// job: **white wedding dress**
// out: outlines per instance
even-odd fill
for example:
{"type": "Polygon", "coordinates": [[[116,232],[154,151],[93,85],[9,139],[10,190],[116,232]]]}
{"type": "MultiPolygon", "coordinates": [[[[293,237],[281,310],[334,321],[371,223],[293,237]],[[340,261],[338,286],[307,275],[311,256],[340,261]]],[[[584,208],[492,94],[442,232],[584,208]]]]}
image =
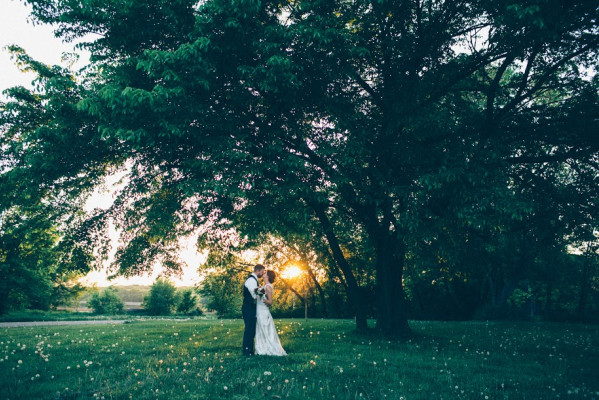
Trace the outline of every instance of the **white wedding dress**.
{"type": "MultiPolygon", "coordinates": [[[[259,297],[257,300],[257,312],[256,316],[257,320],[255,342],[255,354],[258,355],[283,356],[287,355],[284,349],[282,348],[275,325],[268,306],[259,297]]],[[[272,288],[272,285],[268,284],[266,285],[272,288]]]]}

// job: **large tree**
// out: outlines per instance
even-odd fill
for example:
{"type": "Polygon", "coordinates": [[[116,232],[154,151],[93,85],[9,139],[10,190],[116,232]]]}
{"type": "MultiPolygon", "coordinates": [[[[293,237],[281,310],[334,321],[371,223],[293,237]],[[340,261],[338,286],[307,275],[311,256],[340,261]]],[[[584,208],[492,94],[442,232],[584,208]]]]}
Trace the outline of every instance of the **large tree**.
{"type": "Polygon", "coordinates": [[[366,327],[365,301],[346,250],[356,241],[371,254],[362,267],[376,276],[378,326],[388,335],[408,332],[403,283],[404,265],[413,240],[425,240],[431,225],[426,217],[444,219],[443,204],[434,204],[436,190],[454,190],[462,223],[476,227],[486,224],[487,212],[507,220],[520,219],[527,209],[514,182],[520,167],[532,172],[534,166],[575,160],[583,180],[597,173],[597,86],[583,75],[597,64],[598,31],[596,2],[588,0],[571,3],[553,0],[532,4],[526,1],[377,1],[321,0],[284,2],[217,0],[197,2],[189,0],[31,0],[36,18],[43,22],[60,24],[56,33],[70,39],[91,33],[95,39],[88,45],[94,54],[76,111],[83,122],[78,129],[60,132],[66,140],[75,134],[98,148],[85,152],[86,163],[45,180],[61,189],[71,184],[68,178],[87,174],[88,166],[114,163],[116,158],[127,161],[132,174],[113,207],[97,218],[113,216],[125,233],[126,244],[116,255],[122,274],[147,269],[158,256],[170,265],[178,236],[201,224],[218,229],[245,227],[237,222],[245,215],[262,216],[251,229],[277,232],[286,224],[307,221],[301,227],[325,238],[329,253],[343,277],[361,329],[366,327]],[[304,218],[283,218],[287,209],[304,218]],[[279,211],[259,213],[251,209],[279,211]]]}

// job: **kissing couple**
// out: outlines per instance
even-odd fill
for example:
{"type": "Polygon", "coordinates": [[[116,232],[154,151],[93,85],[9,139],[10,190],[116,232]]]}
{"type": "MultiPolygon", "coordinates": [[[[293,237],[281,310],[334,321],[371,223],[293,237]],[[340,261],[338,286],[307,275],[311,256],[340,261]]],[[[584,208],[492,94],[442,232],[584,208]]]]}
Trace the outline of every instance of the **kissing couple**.
{"type": "Polygon", "coordinates": [[[277,331],[272,317],[269,308],[272,304],[274,291],[273,284],[276,278],[276,274],[271,270],[267,271],[263,265],[257,264],[254,268],[254,272],[246,279],[243,289],[243,297],[242,314],[245,326],[243,338],[243,356],[258,355],[287,356],[286,352],[281,346],[277,331]],[[263,286],[259,286],[259,278],[263,278],[263,286]]]}

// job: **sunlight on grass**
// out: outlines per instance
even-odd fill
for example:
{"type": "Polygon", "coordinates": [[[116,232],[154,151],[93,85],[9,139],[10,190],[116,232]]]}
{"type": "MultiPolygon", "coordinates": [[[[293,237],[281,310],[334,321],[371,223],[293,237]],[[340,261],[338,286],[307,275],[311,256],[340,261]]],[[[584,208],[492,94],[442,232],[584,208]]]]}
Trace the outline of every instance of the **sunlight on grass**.
{"type": "Polygon", "coordinates": [[[345,320],[277,320],[283,347],[291,354],[285,358],[265,357],[242,358],[239,348],[244,325],[238,320],[138,321],[122,325],[62,326],[0,329],[0,386],[6,399],[130,399],[188,399],[203,398],[260,399],[265,398],[314,399],[500,399],[599,398],[599,333],[595,327],[581,325],[489,323],[413,322],[414,338],[399,342],[392,342],[374,335],[360,336],[354,333],[354,322],[345,320]]]}

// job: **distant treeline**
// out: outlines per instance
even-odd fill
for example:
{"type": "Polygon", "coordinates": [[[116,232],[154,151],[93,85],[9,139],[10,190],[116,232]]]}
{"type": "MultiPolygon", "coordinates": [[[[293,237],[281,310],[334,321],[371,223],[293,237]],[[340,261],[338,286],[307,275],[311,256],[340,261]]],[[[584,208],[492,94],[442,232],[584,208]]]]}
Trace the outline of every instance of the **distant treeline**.
{"type": "MultiPolygon", "coordinates": [[[[151,287],[150,285],[116,285],[110,287],[116,289],[117,296],[124,302],[143,302],[144,297],[150,293],[151,287]]],[[[87,287],[84,292],[80,300],[81,301],[87,301],[91,296],[91,294],[98,290],[102,290],[105,288],[87,287]]],[[[177,289],[193,289],[193,286],[186,286],[184,287],[180,287],[177,289]]]]}

